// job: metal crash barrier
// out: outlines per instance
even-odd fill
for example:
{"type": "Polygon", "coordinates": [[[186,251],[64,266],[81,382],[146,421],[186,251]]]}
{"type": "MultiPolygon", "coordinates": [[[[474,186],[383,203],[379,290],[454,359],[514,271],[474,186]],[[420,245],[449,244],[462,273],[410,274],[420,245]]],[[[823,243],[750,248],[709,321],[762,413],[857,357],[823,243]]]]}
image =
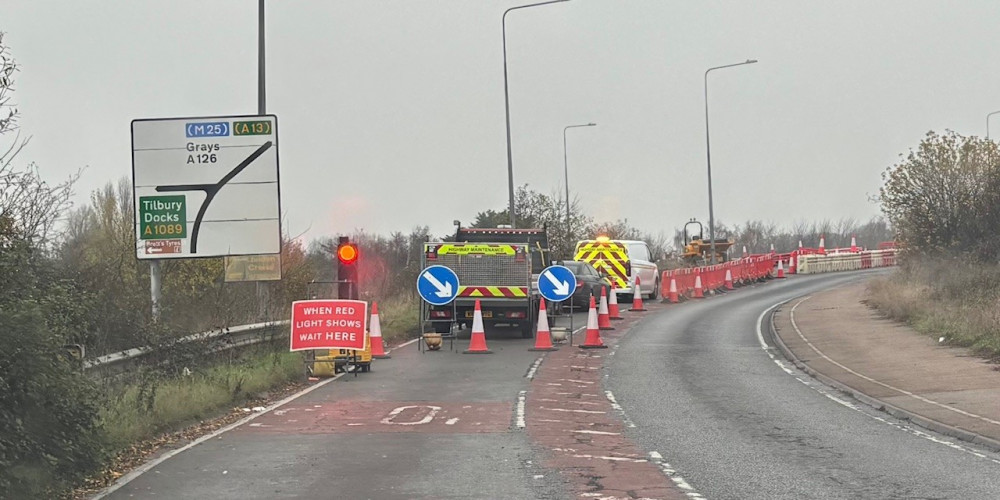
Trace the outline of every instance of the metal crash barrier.
{"type": "Polygon", "coordinates": [[[885,249],[852,253],[835,253],[804,255],[798,257],[797,273],[810,274],[867,269],[892,266],[896,265],[896,249],[885,249]]]}

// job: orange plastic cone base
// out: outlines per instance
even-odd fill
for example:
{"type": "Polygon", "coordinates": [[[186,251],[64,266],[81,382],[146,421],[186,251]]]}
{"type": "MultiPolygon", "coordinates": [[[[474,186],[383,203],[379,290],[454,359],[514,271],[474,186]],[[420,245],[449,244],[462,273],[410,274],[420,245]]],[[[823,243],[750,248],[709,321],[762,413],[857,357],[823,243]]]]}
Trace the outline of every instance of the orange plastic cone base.
{"type": "Polygon", "coordinates": [[[632,307],[629,311],[641,312],[646,311],[643,304],[639,278],[637,276],[635,282],[633,289],[633,303],[632,307]]]}
{"type": "Polygon", "coordinates": [[[670,289],[669,288],[668,298],[671,303],[679,303],[679,295],[677,290],[675,278],[671,278],[670,289]]]}
{"type": "Polygon", "coordinates": [[[370,337],[371,344],[372,350],[372,357],[376,359],[389,359],[392,357],[385,352],[384,345],[381,337],[370,337]]]}
{"type": "Polygon", "coordinates": [[[480,301],[477,299],[475,303],[473,324],[469,347],[462,353],[469,354],[492,354],[492,351],[488,350],[486,343],[482,317],[480,301]]]}
{"type": "Polygon", "coordinates": [[[600,301],[600,305],[598,313],[598,329],[604,331],[615,329],[611,326],[606,294],[603,287],[600,301]]]}
{"type": "Polygon", "coordinates": [[[553,351],[557,349],[552,342],[547,319],[547,314],[544,299],[540,305],[538,314],[539,316],[537,327],[536,340],[534,347],[528,350],[533,351],[553,351]]]}
{"type": "Polygon", "coordinates": [[[488,350],[485,338],[485,332],[473,332],[471,336],[470,343],[468,349],[462,352],[465,354],[492,354],[492,351],[488,350]]]}
{"type": "Polygon", "coordinates": [[[617,294],[615,291],[615,286],[613,285],[610,295],[608,307],[609,309],[609,319],[614,320],[621,320],[625,319],[620,315],[620,310],[619,305],[617,299],[617,294]]]}
{"type": "Polygon", "coordinates": [[[371,353],[373,358],[378,359],[389,359],[390,357],[385,351],[381,333],[380,320],[377,302],[372,303],[370,326],[369,331],[369,341],[371,344],[371,353]]]}
{"type": "Polygon", "coordinates": [[[700,280],[700,276],[696,278],[696,282],[694,292],[694,298],[704,298],[704,293],[702,285],[700,280]]]}
{"type": "Polygon", "coordinates": [[[584,349],[607,348],[601,340],[598,326],[597,311],[595,305],[595,301],[593,296],[591,296],[586,335],[584,344],[580,345],[579,347],[584,349]]]}

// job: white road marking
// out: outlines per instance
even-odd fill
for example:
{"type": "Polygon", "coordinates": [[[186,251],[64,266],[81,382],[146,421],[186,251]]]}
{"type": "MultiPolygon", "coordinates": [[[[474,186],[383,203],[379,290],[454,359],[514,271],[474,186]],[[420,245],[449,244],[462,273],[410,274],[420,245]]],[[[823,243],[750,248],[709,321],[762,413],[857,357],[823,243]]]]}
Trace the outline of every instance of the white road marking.
{"type": "Polygon", "coordinates": [[[452,419],[448,419],[445,423],[447,425],[453,425],[457,423],[460,419],[458,418],[450,418],[452,419]]]}
{"type": "Polygon", "coordinates": [[[590,381],[577,380],[573,379],[559,379],[566,382],[569,382],[581,384],[588,384],[586,385],[594,384],[594,382],[590,381]]]}
{"type": "Polygon", "coordinates": [[[553,411],[566,412],[578,413],[595,414],[607,414],[603,411],[588,410],[570,409],[552,408],[540,407],[540,409],[553,411]]]}
{"type": "Polygon", "coordinates": [[[202,443],[243,425],[325,385],[331,383],[345,374],[341,373],[315,384],[287,397],[258,413],[254,413],[244,418],[208,434],[202,436],[182,447],[165,452],[157,458],[148,462],[119,478],[115,483],[98,493],[92,500],[98,500],[117,490],[172,457],[202,443]]]}
{"type": "Polygon", "coordinates": [[[649,460],[642,459],[628,458],[622,457],[600,456],[585,454],[577,454],[571,456],[574,458],[601,459],[605,460],[614,461],[622,461],[638,463],[645,463],[649,460]]]}
{"type": "Polygon", "coordinates": [[[619,412],[623,420],[627,427],[631,428],[635,428],[636,426],[627,416],[625,412],[623,407],[618,403],[615,397],[611,391],[605,391],[605,397],[609,400],[611,404],[613,409],[619,412]]]}
{"type": "Polygon", "coordinates": [[[767,308],[759,315],[756,324],[756,333],[762,348],[775,363],[785,372],[803,384],[835,402],[860,413],[872,419],[885,424],[912,435],[965,452],[977,457],[989,460],[994,463],[1000,464],[1000,460],[987,457],[977,451],[955,443],[951,441],[934,436],[910,426],[900,424],[866,412],[859,406],[841,399],[829,393],[827,387],[819,382],[811,383],[812,379],[805,374],[788,366],[786,362],[778,358],[771,347],[766,344],[762,334],[761,325],[766,314],[773,309],[787,302],[782,301],[767,308]]]}
{"type": "Polygon", "coordinates": [[[526,391],[519,391],[516,413],[516,424],[517,428],[522,429],[526,427],[525,416],[525,407],[526,391]]]}
{"type": "Polygon", "coordinates": [[[657,464],[668,478],[670,478],[677,486],[683,490],[688,498],[699,499],[706,498],[699,493],[668,463],[663,459],[662,455],[655,451],[649,453],[651,461],[657,464]]]}
{"type": "Polygon", "coordinates": [[[554,423],[560,423],[565,422],[561,420],[549,419],[540,419],[537,421],[541,422],[554,423]]]}
{"type": "Polygon", "coordinates": [[[380,422],[384,424],[393,425],[405,425],[409,426],[426,424],[432,421],[441,407],[429,405],[410,405],[395,408],[384,418],[380,422]],[[395,422],[394,418],[407,409],[415,409],[417,408],[425,408],[429,411],[421,420],[409,422],[395,422]]]}
{"type": "Polygon", "coordinates": [[[572,430],[571,433],[591,434],[596,435],[621,435],[621,433],[611,432],[600,431],[582,430],[572,430]]]}
{"type": "Polygon", "coordinates": [[[536,372],[543,360],[545,356],[539,356],[530,368],[526,375],[526,379],[532,380],[534,377],[536,372]]]}
{"type": "Polygon", "coordinates": [[[882,382],[855,371],[845,366],[830,358],[821,351],[806,338],[797,325],[795,321],[795,310],[802,303],[811,298],[811,296],[802,299],[793,306],[789,314],[790,320],[793,327],[800,338],[815,352],[824,359],[838,367],[858,377],[886,388],[918,400],[962,415],[968,417],[980,420],[991,424],[1000,426],[1000,421],[995,420],[985,417],[942,403],[923,397],[913,393],[882,382]]]}

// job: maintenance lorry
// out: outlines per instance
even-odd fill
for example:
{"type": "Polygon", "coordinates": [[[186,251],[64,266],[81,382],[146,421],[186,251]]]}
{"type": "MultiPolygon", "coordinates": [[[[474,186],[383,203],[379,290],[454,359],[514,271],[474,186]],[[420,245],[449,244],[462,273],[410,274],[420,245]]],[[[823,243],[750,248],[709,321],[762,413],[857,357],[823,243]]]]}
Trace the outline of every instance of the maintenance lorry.
{"type": "Polygon", "coordinates": [[[472,324],[476,299],[480,301],[484,326],[508,325],[519,329],[523,338],[533,338],[541,298],[537,286],[537,277],[548,264],[548,245],[546,229],[470,228],[458,227],[453,241],[424,243],[423,268],[433,265],[446,266],[456,273],[460,284],[454,302],[443,306],[423,305],[421,320],[431,324],[436,333],[449,333],[454,323],[461,329],[472,324]]]}

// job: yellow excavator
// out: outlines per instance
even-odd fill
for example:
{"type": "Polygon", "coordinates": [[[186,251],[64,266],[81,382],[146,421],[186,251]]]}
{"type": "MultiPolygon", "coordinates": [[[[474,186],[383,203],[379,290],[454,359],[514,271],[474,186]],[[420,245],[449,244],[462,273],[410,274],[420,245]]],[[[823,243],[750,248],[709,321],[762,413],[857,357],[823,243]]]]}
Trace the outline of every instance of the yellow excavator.
{"type": "MultiPolygon", "coordinates": [[[[707,265],[711,264],[711,241],[703,237],[704,229],[703,224],[692,218],[684,225],[684,250],[682,256],[684,262],[693,267],[707,265]],[[692,228],[696,226],[699,229],[695,232],[692,228]]],[[[735,243],[731,240],[715,238],[716,263],[719,263],[728,261],[728,254],[727,250],[735,243]]]]}

